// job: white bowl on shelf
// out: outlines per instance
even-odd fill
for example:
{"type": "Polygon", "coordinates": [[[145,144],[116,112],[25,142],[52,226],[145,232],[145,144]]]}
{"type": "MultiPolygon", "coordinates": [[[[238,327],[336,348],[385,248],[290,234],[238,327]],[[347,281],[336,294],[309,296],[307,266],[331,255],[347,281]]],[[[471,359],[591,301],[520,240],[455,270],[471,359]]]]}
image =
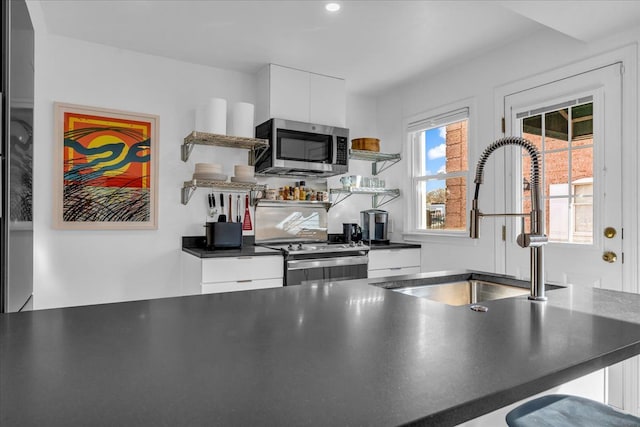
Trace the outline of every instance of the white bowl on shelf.
{"type": "Polygon", "coordinates": [[[248,177],[253,178],[255,170],[254,166],[242,165],[234,165],[234,176],[237,177],[248,177]]]}
{"type": "Polygon", "coordinates": [[[230,178],[231,183],[232,182],[239,183],[249,183],[253,184],[257,183],[257,179],[253,177],[241,176],[243,177],[234,176],[230,178]]]}
{"type": "Polygon", "coordinates": [[[211,163],[196,163],[195,166],[195,172],[198,173],[207,173],[222,174],[222,166],[221,164],[211,163]]]}
{"type": "Polygon", "coordinates": [[[226,181],[228,177],[228,176],[224,174],[212,173],[207,173],[197,172],[193,174],[193,179],[195,180],[216,181],[226,181]]]}

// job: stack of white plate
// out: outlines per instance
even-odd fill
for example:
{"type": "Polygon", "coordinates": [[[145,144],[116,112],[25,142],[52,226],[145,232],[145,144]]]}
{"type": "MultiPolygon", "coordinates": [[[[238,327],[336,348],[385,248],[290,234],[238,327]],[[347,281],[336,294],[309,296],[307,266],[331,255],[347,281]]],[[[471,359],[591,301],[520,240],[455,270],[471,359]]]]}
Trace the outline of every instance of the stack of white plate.
{"type": "Polygon", "coordinates": [[[205,180],[222,181],[227,181],[227,175],[222,174],[222,165],[213,163],[196,163],[195,167],[195,171],[193,175],[193,179],[205,180]]]}
{"type": "Polygon", "coordinates": [[[234,165],[234,176],[230,178],[232,182],[249,183],[256,183],[257,181],[254,176],[254,166],[242,165],[234,165]]]}

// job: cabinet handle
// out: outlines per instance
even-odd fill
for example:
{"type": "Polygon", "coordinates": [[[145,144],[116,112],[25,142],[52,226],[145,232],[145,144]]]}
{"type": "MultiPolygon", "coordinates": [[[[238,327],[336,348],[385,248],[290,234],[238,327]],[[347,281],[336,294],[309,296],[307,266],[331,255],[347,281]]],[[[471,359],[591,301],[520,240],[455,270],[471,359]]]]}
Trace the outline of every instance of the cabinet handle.
{"type": "Polygon", "coordinates": [[[254,258],[250,256],[243,256],[241,257],[236,257],[236,259],[243,260],[250,259],[254,258]]]}
{"type": "Polygon", "coordinates": [[[238,280],[237,283],[249,283],[253,281],[249,279],[250,280],[238,280]]]}
{"type": "Polygon", "coordinates": [[[394,267],[390,268],[390,270],[400,270],[403,268],[401,267],[394,267]]]}

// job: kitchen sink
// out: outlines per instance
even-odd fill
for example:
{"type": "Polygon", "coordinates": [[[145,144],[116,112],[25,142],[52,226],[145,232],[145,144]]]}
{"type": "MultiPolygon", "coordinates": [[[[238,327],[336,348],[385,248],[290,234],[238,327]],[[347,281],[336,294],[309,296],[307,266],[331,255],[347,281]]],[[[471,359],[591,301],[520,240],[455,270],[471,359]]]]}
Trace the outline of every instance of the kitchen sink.
{"type": "Polygon", "coordinates": [[[444,303],[450,305],[456,306],[479,303],[484,301],[500,299],[530,294],[530,290],[526,288],[473,279],[452,282],[415,286],[393,288],[391,290],[405,294],[444,303]]]}

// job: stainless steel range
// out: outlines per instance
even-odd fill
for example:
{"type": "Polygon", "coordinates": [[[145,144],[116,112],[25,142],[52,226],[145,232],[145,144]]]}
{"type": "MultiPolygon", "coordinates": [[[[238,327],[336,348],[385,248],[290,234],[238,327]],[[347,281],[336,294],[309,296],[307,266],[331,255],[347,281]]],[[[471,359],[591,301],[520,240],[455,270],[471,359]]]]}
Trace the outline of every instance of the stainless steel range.
{"type": "Polygon", "coordinates": [[[354,279],[367,277],[369,247],[361,243],[357,244],[332,244],[324,242],[268,244],[262,244],[262,246],[283,251],[285,276],[284,281],[285,286],[320,283],[321,282],[354,279]]]}
{"type": "Polygon", "coordinates": [[[256,244],[269,248],[281,250],[284,256],[284,286],[319,283],[321,282],[354,279],[367,277],[369,247],[362,243],[340,244],[328,244],[327,221],[327,210],[323,204],[283,202],[285,203],[259,203],[256,209],[255,219],[256,227],[256,244]]]}

